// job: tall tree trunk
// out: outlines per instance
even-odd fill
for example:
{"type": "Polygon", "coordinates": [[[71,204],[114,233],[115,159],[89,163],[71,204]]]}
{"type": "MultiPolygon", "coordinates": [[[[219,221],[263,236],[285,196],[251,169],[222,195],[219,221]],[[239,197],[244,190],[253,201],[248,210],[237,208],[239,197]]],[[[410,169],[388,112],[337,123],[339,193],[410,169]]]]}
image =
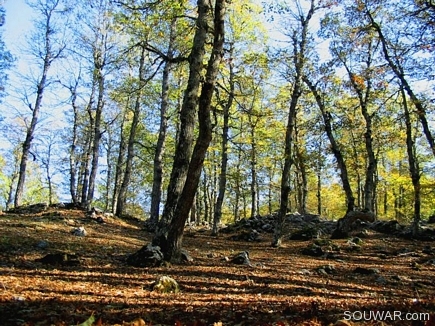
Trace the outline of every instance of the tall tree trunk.
{"type": "Polygon", "coordinates": [[[404,112],[406,128],[406,141],[408,158],[409,166],[409,170],[413,186],[414,192],[414,207],[413,228],[412,230],[413,236],[417,236],[419,231],[420,218],[421,212],[421,194],[420,175],[420,171],[419,166],[415,152],[415,147],[412,135],[412,126],[410,114],[407,103],[407,99],[403,87],[401,87],[401,92],[403,103],[404,112]]]}
{"type": "Polygon", "coordinates": [[[81,198],[80,200],[82,208],[86,208],[89,189],[90,170],[92,155],[92,145],[94,141],[93,139],[94,135],[93,131],[95,123],[95,118],[93,114],[94,97],[96,92],[97,84],[95,78],[92,82],[91,92],[89,98],[86,108],[87,113],[89,118],[89,124],[85,132],[86,137],[86,141],[83,146],[84,148],[84,153],[82,154],[80,170],[81,198]]]}
{"type": "Polygon", "coordinates": [[[92,157],[91,168],[89,178],[89,182],[88,191],[86,199],[86,207],[88,210],[91,208],[94,198],[94,193],[95,189],[98,166],[100,151],[100,144],[102,136],[101,126],[102,122],[102,115],[104,104],[104,100],[105,80],[103,72],[103,67],[104,65],[102,61],[101,54],[97,54],[99,55],[95,55],[95,77],[97,82],[98,90],[98,95],[96,108],[95,113],[93,130],[92,157]]]}
{"type": "Polygon", "coordinates": [[[332,116],[327,110],[320,94],[316,86],[305,75],[304,80],[306,84],[307,84],[314,96],[317,104],[319,108],[322,115],[323,120],[325,129],[327,135],[331,146],[331,150],[337,162],[337,166],[340,172],[340,178],[342,183],[343,189],[345,193],[346,199],[347,212],[353,211],[355,206],[355,198],[352,191],[349,180],[347,168],[345,161],[340,149],[339,145],[336,141],[332,129],[332,116]]]}
{"type": "MultiPolygon", "coordinates": [[[[38,120],[40,110],[47,79],[48,72],[51,64],[51,53],[47,51],[44,61],[43,67],[42,74],[37,86],[36,98],[35,103],[33,109],[31,105],[28,105],[32,111],[32,116],[30,124],[27,128],[26,136],[22,146],[22,151],[17,185],[14,202],[14,206],[17,207],[21,205],[22,198],[24,191],[24,189],[26,174],[28,159],[30,152],[31,145],[33,140],[36,127],[38,120]]],[[[50,48],[50,26],[47,26],[46,34],[46,38],[48,43],[45,47],[50,48]]]]}
{"type": "Polygon", "coordinates": [[[154,156],[153,175],[153,180],[151,196],[150,221],[151,225],[156,226],[159,220],[160,212],[160,206],[162,193],[163,175],[163,154],[164,156],[168,121],[167,116],[167,111],[169,104],[169,81],[171,66],[171,60],[173,56],[175,36],[175,24],[176,20],[174,19],[171,24],[169,42],[167,54],[168,59],[165,63],[162,76],[161,104],[160,105],[160,120],[159,133],[154,156]]]}
{"type": "MultiPolygon", "coordinates": [[[[188,169],[187,178],[175,210],[175,217],[171,221],[167,236],[168,245],[164,253],[166,259],[171,260],[178,260],[180,253],[182,242],[184,226],[193,203],[198,186],[205,156],[212,138],[212,127],[210,115],[211,109],[211,102],[214,91],[216,79],[223,54],[224,30],[225,0],[216,0],[215,3],[213,36],[214,36],[212,52],[208,61],[207,70],[199,99],[199,109],[198,113],[199,129],[199,133],[188,169]]],[[[198,0],[199,13],[204,10],[205,13],[204,18],[208,16],[207,13],[210,9],[204,0],[198,0]]],[[[200,25],[195,33],[202,34],[207,31],[202,29],[207,25],[200,25]]],[[[204,47],[204,42],[200,47],[204,47]]]]}
{"type": "Polygon", "coordinates": [[[205,46],[207,38],[207,33],[210,7],[202,0],[198,0],[198,14],[192,48],[189,58],[189,76],[185,93],[180,113],[180,125],[175,152],[172,170],[168,187],[166,201],[163,213],[157,227],[155,235],[152,243],[158,245],[163,249],[166,248],[169,225],[173,219],[178,217],[174,215],[177,205],[184,187],[191,158],[194,138],[195,115],[197,111],[202,72],[204,66],[205,46]]]}
{"type": "Polygon", "coordinates": [[[32,113],[30,124],[27,127],[25,139],[23,143],[19,170],[17,186],[14,201],[15,208],[21,205],[23,195],[29,155],[36,128],[43,99],[43,94],[46,88],[48,72],[54,60],[59,59],[65,48],[64,44],[60,44],[58,49],[53,49],[53,38],[56,32],[56,28],[53,24],[53,20],[52,19],[59,5],[59,1],[55,1],[51,3],[39,3],[34,5],[34,9],[38,11],[41,16],[40,26],[42,27],[41,33],[43,33],[42,39],[44,43],[41,45],[42,51],[36,54],[36,60],[42,59],[42,67],[41,76],[36,86],[36,98],[33,108],[30,102],[28,105],[32,113]]]}
{"type": "Polygon", "coordinates": [[[253,123],[251,119],[253,118],[249,115],[250,128],[251,144],[250,159],[251,179],[250,183],[251,205],[251,212],[250,217],[253,218],[257,215],[257,196],[256,192],[257,174],[256,166],[257,166],[256,160],[257,152],[256,154],[257,148],[255,132],[256,123],[253,123]]]}
{"type": "MultiPolygon", "coordinates": [[[[112,197],[112,213],[116,213],[117,204],[118,200],[119,193],[119,189],[121,186],[123,173],[124,171],[125,159],[127,144],[126,138],[124,134],[124,129],[126,117],[126,114],[124,113],[121,124],[119,147],[118,155],[116,163],[113,192],[112,197]]],[[[129,105],[129,101],[128,99],[126,106],[127,108],[129,105]]]]}
{"type": "Polygon", "coordinates": [[[71,105],[73,109],[73,118],[72,135],[70,148],[69,153],[69,172],[70,178],[69,183],[69,187],[71,198],[73,204],[77,205],[79,201],[77,191],[77,155],[78,131],[79,112],[79,108],[77,104],[77,97],[78,79],[73,86],[70,86],[69,88],[71,95],[71,105]]]}
{"type": "MultiPolygon", "coordinates": [[[[375,174],[377,167],[377,162],[373,148],[372,127],[372,116],[368,111],[371,96],[372,88],[371,76],[368,77],[366,81],[367,82],[364,88],[356,81],[356,77],[351,71],[347,63],[343,61],[344,66],[349,76],[350,81],[357,94],[360,106],[361,113],[363,116],[365,123],[365,130],[364,137],[367,156],[366,173],[364,187],[364,210],[372,212],[374,211],[375,183],[375,174]]],[[[366,63],[366,70],[369,71],[372,66],[372,42],[368,46],[366,63]]]]}
{"type": "Polygon", "coordinates": [[[310,7],[306,17],[300,17],[301,31],[301,37],[299,41],[296,32],[293,35],[293,46],[295,73],[292,90],[285,137],[284,164],[281,180],[280,207],[276,220],[272,246],[277,247],[281,246],[285,217],[287,213],[290,190],[290,174],[293,163],[293,157],[292,148],[294,144],[293,136],[297,114],[297,105],[302,92],[302,79],[304,75],[303,70],[305,65],[308,37],[308,31],[309,23],[314,13],[315,9],[314,0],[311,0],[310,7]]]}
{"type": "Polygon", "coordinates": [[[136,97],[134,106],[132,124],[131,124],[129,137],[127,145],[127,154],[123,179],[119,190],[116,209],[115,215],[120,216],[124,213],[127,197],[127,193],[128,187],[130,183],[133,164],[134,155],[134,146],[141,113],[142,89],[144,86],[145,58],[145,48],[143,45],[141,48],[141,54],[139,66],[139,74],[138,78],[139,82],[139,86],[135,95],[136,97]]]}
{"type": "Polygon", "coordinates": [[[296,164],[298,171],[297,175],[298,185],[298,209],[299,213],[304,214],[306,213],[307,209],[308,184],[307,175],[306,160],[302,151],[300,142],[299,137],[298,128],[295,128],[295,150],[296,164]]]}
{"type": "Polygon", "coordinates": [[[429,124],[426,117],[426,110],[421,100],[416,95],[405,77],[405,73],[400,63],[401,58],[398,60],[394,60],[390,54],[388,48],[387,41],[383,33],[380,25],[375,21],[373,16],[368,9],[366,10],[366,14],[370,21],[372,26],[378,35],[379,39],[381,42],[385,60],[386,60],[389,66],[398,79],[399,79],[402,86],[410,98],[417,110],[418,117],[422,126],[424,134],[426,138],[431,149],[433,155],[435,156],[435,141],[433,136],[430,130],[429,124]]]}

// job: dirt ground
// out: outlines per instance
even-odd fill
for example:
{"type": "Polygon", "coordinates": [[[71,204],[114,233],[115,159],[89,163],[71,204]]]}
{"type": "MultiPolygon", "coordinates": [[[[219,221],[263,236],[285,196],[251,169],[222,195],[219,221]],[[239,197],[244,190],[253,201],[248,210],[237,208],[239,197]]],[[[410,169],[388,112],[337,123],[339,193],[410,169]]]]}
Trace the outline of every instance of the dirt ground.
{"type": "Polygon", "coordinates": [[[108,218],[105,223],[98,223],[77,210],[49,210],[41,213],[20,215],[0,214],[0,325],[74,325],[91,326],[90,317],[95,316],[94,325],[198,325],[435,325],[435,243],[400,239],[377,233],[370,233],[356,250],[347,240],[334,240],[329,244],[334,251],[334,255],[318,257],[305,256],[300,253],[311,241],[285,241],[281,249],[270,248],[270,235],[264,234],[262,242],[230,241],[230,234],[212,237],[209,230],[187,230],[184,239],[185,247],[194,259],[193,263],[152,268],[133,268],[125,264],[126,257],[150,241],[151,235],[143,230],[138,222],[108,218]],[[174,294],[157,293],[151,289],[151,283],[164,274],[173,278],[180,284],[181,292],[174,294]],[[34,261],[50,253],[76,254],[80,264],[50,265],[34,261]],[[253,266],[236,265],[228,261],[234,254],[247,250],[253,266]],[[88,234],[82,237],[71,234],[71,229],[83,225],[88,234]],[[355,273],[358,266],[368,273],[355,273]]]}

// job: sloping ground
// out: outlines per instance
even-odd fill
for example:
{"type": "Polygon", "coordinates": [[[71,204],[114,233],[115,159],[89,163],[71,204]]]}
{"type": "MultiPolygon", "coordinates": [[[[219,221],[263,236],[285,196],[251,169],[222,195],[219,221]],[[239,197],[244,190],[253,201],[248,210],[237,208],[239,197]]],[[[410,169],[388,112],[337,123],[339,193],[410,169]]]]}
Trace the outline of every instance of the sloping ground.
{"type": "Polygon", "coordinates": [[[335,240],[329,246],[334,248],[334,255],[318,257],[305,256],[300,254],[310,241],[286,241],[283,248],[271,249],[268,235],[262,234],[264,241],[256,243],[230,240],[231,235],[224,234],[218,238],[212,237],[205,230],[187,231],[184,241],[186,248],[194,258],[193,264],[180,266],[168,266],[156,268],[133,268],[125,265],[125,258],[150,240],[150,234],[146,233],[137,222],[108,218],[105,223],[99,223],[77,210],[51,210],[39,213],[15,215],[0,215],[0,325],[79,325],[92,316],[96,316],[96,325],[149,325],[329,325],[352,316],[361,325],[435,325],[435,260],[434,243],[404,240],[371,232],[358,249],[344,240],[335,240]],[[162,294],[151,291],[151,284],[158,276],[171,276],[180,283],[181,292],[176,294],[162,294]],[[74,259],[71,264],[49,265],[34,261],[50,253],[68,253],[74,259]],[[235,265],[224,258],[248,250],[252,266],[235,265]],[[77,226],[84,226],[88,234],[83,237],[73,235],[70,231],[77,226]],[[365,268],[367,275],[354,272],[357,267],[365,268]],[[385,319],[383,323],[377,320],[382,314],[385,319]],[[429,314],[432,320],[425,321],[429,314]]]}

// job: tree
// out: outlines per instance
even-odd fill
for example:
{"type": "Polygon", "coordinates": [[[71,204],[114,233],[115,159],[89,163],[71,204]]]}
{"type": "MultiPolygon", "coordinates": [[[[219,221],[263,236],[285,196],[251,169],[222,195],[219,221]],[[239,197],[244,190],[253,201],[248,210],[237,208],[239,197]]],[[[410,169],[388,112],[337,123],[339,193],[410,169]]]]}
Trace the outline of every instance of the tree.
{"type": "MultiPolygon", "coordinates": [[[[11,54],[7,49],[3,40],[2,32],[0,29],[0,101],[4,94],[5,84],[7,80],[7,76],[6,71],[11,67],[13,60],[13,58],[11,54]]],[[[5,21],[5,11],[3,7],[0,7],[0,27],[1,29],[5,21]]]]}
{"type": "Polygon", "coordinates": [[[69,11],[64,8],[61,0],[37,0],[30,5],[39,13],[39,18],[35,24],[35,30],[32,37],[29,41],[30,51],[34,58],[39,61],[40,75],[35,87],[35,97],[34,104],[27,102],[28,106],[32,113],[30,123],[27,127],[25,139],[22,146],[22,150],[19,173],[14,202],[15,207],[20,206],[24,190],[27,166],[32,143],[42,104],[43,96],[47,86],[49,85],[48,74],[53,62],[61,58],[66,47],[66,40],[61,37],[63,33],[61,24],[59,19],[69,11]]]}
{"type": "Polygon", "coordinates": [[[292,58],[294,66],[294,72],[291,72],[292,76],[292,84],[290,92],[290,101],[286,131],[285,136],[284,166],[282,172],[280,191],[280,208],[277,216],[272,246],[277,247],[281,245],[284,221],[288,210],[288,203],[290,191],[290,171],[293,164],[293,156],[292,149],[294,145],[294,132],[296,120],[298,102],[302,93],[304,70],[306,63],[306,59],[309,43],[309,24],[317,8],[314,0],[311,0],[307,14],[303,12],[302,7],[298,2],[298,11],[295,15],[299,30],[295,30],[291,36],[293,52],[292,58]]]}
{"type": "Polygon", "coordinates": [[[160,225],[154,241],[161,245],[166,260],[175,261],[179,259],[185,223],[187,219],[194,200],[198,185],[206,152],[211,141],[212,129],[210,114],[211,110],[211,103],[214,91],[216,79],[223,54],[225,1],[221,0],[216,0],[213,7],[208,1],[198,0],[198,14],[193,44],[189,64],[189,79],[180,116],[181,120],[180,134],[178,139],[164,213],[165,221],[169,221],[169,225],[160,225]],[[214,8],[213,27],[213,44],[207,66],[205,79],[200,92],[199,88],[201,80],[207,35],[210,27],[211,8],[214,8]],[[195,122],[195,112],[198,106],[198,113],[199,133],[192,153],[193,137],[193,126],[195,122]]]}
{"type": "Polygon", "coordinates": [[[348,175],[348,170],[341,150],[339,145],[336,140],[336,137],[334,136],[332,124],[333,118],[330,112],[328,112],[325,102],[325,95],[322,95],[317,86],[306,76],[304,76],[304,80],[307,85],[315,98],[317,104],[320,110],[322,117],[324,125],[325,131],[329,140],[331,146],[331,150],[337,162],[337,166],[340,172],[340,177],[342,184],[346,197],[346,202],[347,212],[353,211],[355,204],[355,199],[350,183],[348,175]]]}

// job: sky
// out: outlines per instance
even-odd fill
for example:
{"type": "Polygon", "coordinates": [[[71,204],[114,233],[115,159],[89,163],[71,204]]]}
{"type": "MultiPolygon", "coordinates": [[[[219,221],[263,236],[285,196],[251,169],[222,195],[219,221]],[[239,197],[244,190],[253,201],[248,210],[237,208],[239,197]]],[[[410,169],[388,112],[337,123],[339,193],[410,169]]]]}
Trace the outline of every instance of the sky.
{"type": "MultiPolygon", "coordinates": [[[[25,39],[25,34],[29,31],[32,24],[31,19],[31,10],[25,2],[25,0],[5,0],[3,5],[6,11],[6,21],[4,27],[3,37],[6,44],[9,49],[14,52],[19,45],[24,43],[25,39]]],[[[2,1],[0,0],[0,5],[2,1]]]]}

